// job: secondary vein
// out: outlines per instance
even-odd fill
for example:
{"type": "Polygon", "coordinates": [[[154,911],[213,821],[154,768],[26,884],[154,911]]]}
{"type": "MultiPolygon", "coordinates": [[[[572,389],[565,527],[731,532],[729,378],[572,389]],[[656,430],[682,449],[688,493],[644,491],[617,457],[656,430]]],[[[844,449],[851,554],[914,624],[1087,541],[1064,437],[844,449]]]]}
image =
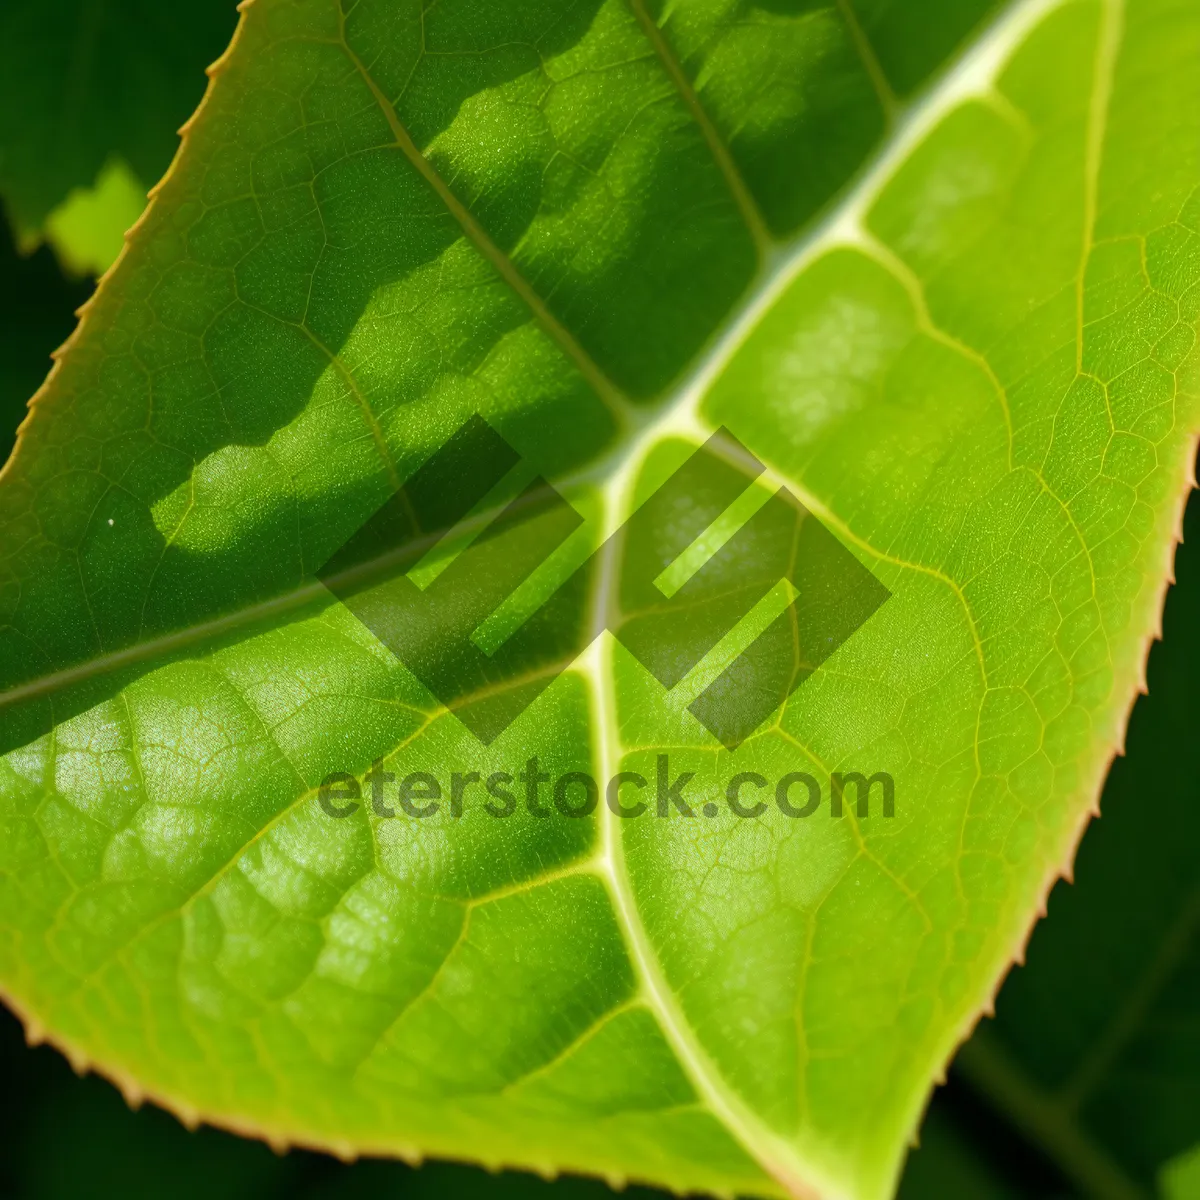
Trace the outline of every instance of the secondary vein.
{"type": "Polygon", "coordinates": [[[853,7],[851,0],[838,0],[838,8],[846,24],[854,45],[874,89],[885,119],[890,123],[894,119],[898,105],[897,98],[853,7]]]}
{"type": "Polygon", "coordinates": [[[697,124],[737,206],[740,214],[753,239],[760,258],[765,258],[773,246],[773,239],[761,213],[733,158],[732,153],[714,124],[657,23],[646,9],[644,0],[629,0],[632,10],[667,73],[697,124]]]}
{"type": "Polygon", "coordinates": [[[415,143],[396,111],[350,43],[345,31],[345,13],[340,0],[337,1],[342,48],[370,91],[384,117],[395,140],[395,144],[434,191],[469,239],[530,310],[543,329],[575,365],[601,400],[612,412],[619,424],[624,424],[630,405],[623,392],[614,384],[573,335],[554,315],[540,296],[518,270],[510,257],[495,243],[470,211],[460,200],[415,143]]]}
{"type": "Polygon", "coordinates": [[[1118,53],[1123,15],[1123,0],[1104,0],[1101,11],[1094,65],[1093,85],[1089,103],[1086,138],[1084,178],[1084,209],[1079,266],[1076,279],[1076,371],[1083,372],[1084,310],[1086,268],[1094,242],[1100,170],[1118,53]]]}

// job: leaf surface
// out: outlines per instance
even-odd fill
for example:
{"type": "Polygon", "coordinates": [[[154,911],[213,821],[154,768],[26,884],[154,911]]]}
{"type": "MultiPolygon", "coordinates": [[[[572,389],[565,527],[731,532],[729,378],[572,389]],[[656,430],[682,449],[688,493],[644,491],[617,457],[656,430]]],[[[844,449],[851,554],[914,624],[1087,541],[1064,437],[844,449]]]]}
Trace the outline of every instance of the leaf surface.
{"type": "Polygon", "coordinates": [[[38,400],[0,485],[4,774],[0,778],[0,982],[34,1029],[184,1114],[348,1153],[439,1154],[730,1193],[887,1196],[935,1075],[986,1003],[1085,823],[1122,729],[1156,621],[1197,430],[1193,343],[1200,301],[1200,14],[1171,0],[1017,4],[941,65],[981,13],[968,5],[830,6],[710,2],[409,3],[255,0],[167,179],[38,400]],[[718,425],[727,426],[888,587],[892,598],[738,750],[724,750],[687,712],[715,659],[667,692],[607,634],[485,749],[312,577],[406,477],[476,412],[565,493],[586,522],[531,587],[547,590],[718,425]],[[662,753],[716,817],[541,819],[532,815],[378,819],[368,803],[337,822],[322,812],[317,789],[332,772],[516,772],[534,755],[547,773],[654,774],[662,753]],[[896,815],[734,818],[718,804],[731,775],[891,773],[896,815]]]}
{"type": "Polygon", "coordinates": [[[1200,508],[1193,494],[1175,562],[1176,581],[1164,606],[1163,643],[1153,647],[1147,665],[1148,694],[1135,707],[1123,756],[1115,761],[1105,784],[1101,820],[1090,827],[1075,862],[1072,886],[1059,882],[1048,903],[1049,919],[1034,930],[1023,967],[1010,974],[997,1000],[995,1019],[983,1022],[956,1057],[948,1093],[939,1093],[922,1127],[921,1149],[908,1160],[901,1196],[906,1200],[946,1195],[944,1180],[969,1170],[979,1181],[958,1191],[983,1194],[989,1186],[1022,1195],[1061,1195],[1065,1186],[1083,1196],[1150,1196],[1186,1196],[1200,1158],[1194,1150],[1200,1131],[1194,1095],[1198,1080],[1193,1043],[1196,958],[1194,781],[1198,754],[1189,727],[1200,660],[1196,616],[1200,603],[1200,508]],[[1034,1178],[1014,1165],[1011,1144],[1022,1144],[1055,1173],[1053,1179],[1034,1178]],[[1007,1145],[994,1135],[1007,1127],[1007,1145]]]}
{"type": "MultiPolygon", "coordinates": [[[[986,1091],[1007,1082],[1030,1095],[1035,1137],[1052,1145],[1059,1137],[1086,1147],[1110,1181],[1110,1194],[1151,1194],[1163,1167],[1200,1141],[1196,1098],[1199,1076],[1194,1048],[1196,978],[1200,963],[1194,784],[1198,759],[1187,716],[1195,711],[1199,654],[1194,616],[1197,585],[1194,554],[1179,553],[1179,588],[1166,607],[1163,645],[1155,647],[1148,667],[1149,698],[1140,702],[1129,732],[1127,757],[1115,761],[1105,795],[1104,818],[1084,842],[1075,869],[1075,887],[1054,890],[1047,920],[1032,938],[1026,968],[1013,974],[999,997],[996,1018],[977,1031],[978,1044],[961,1059],[965,1077],[1001,1102],[1005,1093],[986,1091]]],[[[1189,511],[1189,543],[1196,535],[1196,522],[1189,511]]]]}

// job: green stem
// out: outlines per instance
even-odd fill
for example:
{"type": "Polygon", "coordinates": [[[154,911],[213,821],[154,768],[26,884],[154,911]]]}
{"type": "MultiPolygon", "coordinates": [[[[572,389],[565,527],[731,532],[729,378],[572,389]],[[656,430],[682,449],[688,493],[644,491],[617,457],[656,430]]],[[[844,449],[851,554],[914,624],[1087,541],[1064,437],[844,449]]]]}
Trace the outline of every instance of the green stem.
{"type": "Polygon", "coordinates": [[[1010,1058],[994,1034],[982,1027],[961,1049],[954,1063],[955,1073],[1037,1147],[1091,1200],[1149,1200],[1149,1193],[1083,1131],[1070,1113],[1028,1078],[1010,1058]]]}

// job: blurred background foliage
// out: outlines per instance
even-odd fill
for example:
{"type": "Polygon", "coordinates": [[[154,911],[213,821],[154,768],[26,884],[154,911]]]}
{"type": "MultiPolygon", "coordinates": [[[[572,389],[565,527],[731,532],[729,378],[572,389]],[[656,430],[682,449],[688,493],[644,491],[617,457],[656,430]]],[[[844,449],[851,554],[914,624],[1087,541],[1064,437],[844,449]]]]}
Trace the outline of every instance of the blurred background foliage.
{"type": "MultiPolygon", "coordinates": [[[[935,1095],[901,1184],[900,1200],[1051,1198],[1200,1200],[1200,752],[1195,721],[1200,657],[1200,503],[1192,500],[1164,617],[1164,638],[1149,655],[1149,694],[1135,706],[1125,757],[1116,759],[1102,801],[1103,820],[1090,827],[1079,852],[1074,887],[1060,882],[1031,941],[1026,966],[1013,971],[998,997],[996,1019],[984,1021],[935,1095]]],[[[0,14],[0,289],[0,463],[8,457],[17,425],[100,273],[113,261],[144,202],[145,184],[165,172],[177,143],[175,132],[204,92],[204,68],[227,44],[236,16],[226,0],[190,0],[170,7],[154,0],[6,0],[0,14]]],[[[383,1197],[602,1199],[610,1190],[597,1180],[550,1181],[437,1162],[416,1170],[400,1163],[365,1161],[350,1165],[300,1150],[280,1157],[263,1145],[206,1128],[193,1133],[153,1106],[130,1112],[117,1090],[97,1077],[77,1078],[56,1050],[26,1047],[18,1020],[0,1008],[0,1195],[40,1200],[86,1197],[383,1197]]],[[[631,1186],[629,1200],[649,1200],[658,1193],[631,1186]]]]}

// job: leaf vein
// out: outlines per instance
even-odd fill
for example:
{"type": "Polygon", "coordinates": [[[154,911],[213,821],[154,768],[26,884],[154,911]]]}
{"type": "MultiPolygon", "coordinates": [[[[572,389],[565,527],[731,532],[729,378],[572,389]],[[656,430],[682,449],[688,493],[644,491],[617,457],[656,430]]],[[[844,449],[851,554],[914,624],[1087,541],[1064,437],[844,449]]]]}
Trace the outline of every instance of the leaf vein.
{"type": "Polygon", "coordinates": [[[552,313],[543,299],[518,270],[511,258],[493,241],[476,218],[458,198],[427,157],[416,145],[391,103],[351,45],[345,28],[346,14],[340,0],[336,0],[341,46],[375,100],[395,139],[395,144],[432,189],[471,242],[525,304],[543,329],[573,363],[620,425],[625,424],[630,407],[628,400],[567,328],[552,313]]]}

